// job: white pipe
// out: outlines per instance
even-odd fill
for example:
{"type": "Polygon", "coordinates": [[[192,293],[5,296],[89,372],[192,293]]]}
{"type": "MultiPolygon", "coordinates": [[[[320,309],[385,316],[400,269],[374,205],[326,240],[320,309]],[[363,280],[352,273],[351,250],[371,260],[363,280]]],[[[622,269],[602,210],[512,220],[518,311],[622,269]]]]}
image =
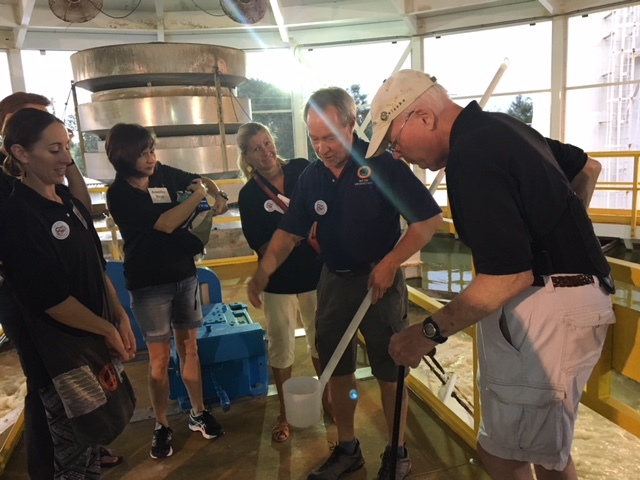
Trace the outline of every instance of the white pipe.
{"type": "Polygon", "coordinates": [[[485,93],[479,102],[480,107],[484,108],[500,80],[505,71],[508,67],[509,60],[506,57],[503,62],[498,69],[487,89],[485,93]]]}
{"type": "Polygon", "coordinates": [[[319,393],[323,391],[337,364],[344,353],[348,344],[350,343],[358,327],[370,306],[372,299],[372,291],[370,288],[365,297],[340,341],[330,359],[319,379],[320,385],[319,393]]]}

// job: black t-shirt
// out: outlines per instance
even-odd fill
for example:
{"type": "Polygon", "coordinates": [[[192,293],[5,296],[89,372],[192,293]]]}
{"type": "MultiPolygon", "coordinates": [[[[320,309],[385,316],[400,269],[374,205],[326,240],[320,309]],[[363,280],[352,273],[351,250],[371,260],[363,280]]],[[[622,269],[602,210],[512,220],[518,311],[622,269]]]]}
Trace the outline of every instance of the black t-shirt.
{"type": "Polygon", "coordinates": [[[17,179],[5,173],[1,166],[0,169],[0,209],[9,197],[13,189],[13,184],[17,179]]]}
{"type": "Polygon", "coordinates": [[[193,256],[203,249],[199,240],[185,229],[179,228],[169,234],[153,229],[155,223],[163,213],[178,205],[178,192],[184,191],[199,175],[183,171],[169,166],[163,165],[158,162],[154,173],[149,179],[149,188],[166,188],[168,194],[165,203],[154,203],[150,194],[134,187],[118,174],[107,192],[107,202],[109,211],[120,230],[124,241],[124,269],[127,289],[131,290],[181,281],[196,274],[196,269],[193,256]]]}
{"type": "MultiPolygon", "coordinates": [[[[270,240],[273,234],[278,227],[283,215],[253,177],[243,187],[239,193],[239,208],[242,221],[243,232],[251,248],[259,254],[259,249],[270,240]]],[[[306,241],[302,241],[270,278],[266,292],[278,294],[295,294],[315,290],[320,276],[322,265],[317,253],[310,247],[306,241]]],[[[284,177],[284,196],[291,199],[299,176],[309,164],[308,160],[300,158],[291,160],[282,166],[284,177]]],[[[262,179],[264,183],[276,195],[280,192],[266,180],[262,179]]]]}
{"type": "Polygon", "coordinates": [[[482,111],[476,102],[472,102],[461,113],[453,125],[450,142],[451,147],[446,170],[449,202],[455,227],[462,241],[472,249],[476,272],[493,275],[513,274],[532,269],[535,274],[556,273],[582,273],[606,275],[609,269],[583,204],[571,189],[568,180],[553,153],[565,158],[563,162],[567,170],[576,174],[578,166],[587,159],[582,155],[577,159],[576,150],[568,149],[563,155],[535,130],[505,114],[482,111]]]}
{"type": "Polygon", "coordinates": [[[426,220],[440,213],[440,208],[422,182],[415,176],[406,163],[396,160],[388,152],[375,158],[364,160],[368,143],[354,136],[351,157],[338,178],[319,160],[310,164],[300,176],[288,210],[284,216],[279,228],[298,236],[306,236],[313,222],[318,221],[317,237],[322,251],[321,257],[329,268],[336,270],[354,269],[380,260],[393,249],[400,236],[400,214],[410,223],[426,220]]]}
{"type": "MultiPolygon", "coordinates": [[[[35,322],[46,322],[72,335],[86,335],[90,333],[63,325],[47,315],[45,311],[72,296],[97,315],[103,316],[104,301],[106,292],[103,274],[105,265],[100,241],[94,228],[90,214],[81,202],[73,197],[65,186],[56,186],[56,192],[63,199],[63,204],[48,200],[20,182],[15,182],[14,191],[7,200],[0,216],[0,254],[4,262],[6,279],[22,306],[24,315],[35,322]]],[[[23,329],[18,339],[18,347],[25,372],[37,388],[50,383],[50,379],[30,337],[23,329]]]]}

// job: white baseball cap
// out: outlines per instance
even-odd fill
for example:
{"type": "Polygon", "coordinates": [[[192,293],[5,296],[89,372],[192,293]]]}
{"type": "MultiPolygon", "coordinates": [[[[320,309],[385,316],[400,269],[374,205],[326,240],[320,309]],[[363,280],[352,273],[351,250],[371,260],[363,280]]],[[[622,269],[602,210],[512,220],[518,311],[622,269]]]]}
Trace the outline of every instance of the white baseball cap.
{"type": "Polygon", "coordinates": [[[383,153],[387,145],[384,141],[390,125],[393,120],[424,93],[436,83],[436,78],[421,71],[405,69],[395,73],[386,80],[374,96],[371,106],[371,115],[373,127],[373,134],[366,154],[366,158],[374,157],[383,153]]]}

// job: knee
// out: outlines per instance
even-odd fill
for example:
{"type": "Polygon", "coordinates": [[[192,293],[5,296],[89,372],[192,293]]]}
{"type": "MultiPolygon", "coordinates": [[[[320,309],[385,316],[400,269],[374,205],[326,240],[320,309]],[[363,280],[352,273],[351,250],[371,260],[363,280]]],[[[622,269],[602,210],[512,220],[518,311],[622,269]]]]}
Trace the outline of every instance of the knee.
{"type": "Polygon", "coordinates": [[[168,377],[168,369],[170,356],[168,351],[164,353],[158,355],[150,356],[149,363],[149,373],[151,378],[155,380],[162,380],[168,377]]]}
{"type": "Polygon", "coordinates": [[[191,359],[198,359],[198,349],[197,340],[189,338],[190,339],[185,339],[182,343],[182,347],[179,351],[179,353],[182,353],[184,357],[184,360],[191,359]]]}

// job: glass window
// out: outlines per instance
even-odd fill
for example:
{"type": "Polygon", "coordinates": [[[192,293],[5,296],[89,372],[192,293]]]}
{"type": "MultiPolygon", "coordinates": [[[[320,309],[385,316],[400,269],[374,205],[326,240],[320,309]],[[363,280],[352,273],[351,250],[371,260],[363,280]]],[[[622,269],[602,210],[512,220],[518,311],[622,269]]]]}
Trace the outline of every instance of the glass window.
{"type": "Polygon", "coordinates": [[[292,119],[291,92],[295,87],[296,78],[295,71],[295,62],[289,50],[283,49],[246,52],[247,80],[237,88],[238,96],[251,99],[252,115],[253,120],[268,126],[276,138],[278,153],[282,158],[295,158],[292,119]]]}
{"type": "Polygon", "coordinates": [[[640,48],[640,6],[633,6],[569,19],[568,42],[566,140],[589,150],[600,150],[611,151],[640,149],[640,109],[638,103],[640,87],[640,57],[636,54],[640,48]]]}
{"type": "Polygon", "coordinates": [[[296,84],[298,80],[296,73],[297,69],[296,63],[291,52],[287,49],[274,49],[272,50],[250,51],[246,52],[246,77],[250,79],[257,79],[274,85],[280,89],[289,92],[296,88],[296,84]]]}
{"type": "MultiPolygon", "coordinates": [[[[407,40],[380,43],[308,48],[301,52],[303,75],[305,79],[302,92],[305,99],[314,91],[322,87],[335,86],[350,90],[355,97],[357,105],[364,105],[369,103],[381,84],[393,71],[409,44],[407,40]]],[[[410,68],[410,59],[409,55],[401,68],[410,68]]]]}
{"type": "Polygon", "coordinates": [[[0,99],[4,98],[12,93],[12,89],[9,71],[8,58],[7,53],[3,51],[0,51],[0,99]]]}
{"type": "Polygon", "coordinates": [[[424,50],[425,70],[438,78],[439,83],[446,87],[452,97],[469,96],[482,96],[486,90],[504,59],[508,57],[508,66],[496,88],[494,93],[549,89],[551,80],[551,22],[543,22],[532,25],[525,25],[427,38],[424,50]]]}
{"type": "MultiPolygon", "coordinates": [[[[44,95],[52,101],[51,112],[60,118],[66,120],[69,115],[75,116],[73,100],[71,94],[71,83],[73,79],[70,57],[75,52],[69,51],[46,51],[22,50],[21,54],[27,91],[44,95]]],[[[91,102],[90,92],[77,88],[78,103],[91,102]]]]}
{"type": "Polygon", "coordinates": [[[293,134],[292,117],[290,112],[265,112],[263,113],[253,113],[253,120],[268,126],[276,138],[276,144],[279,156],[286,159],[290,159],[295,158],[294,147],[293,134]]]}

